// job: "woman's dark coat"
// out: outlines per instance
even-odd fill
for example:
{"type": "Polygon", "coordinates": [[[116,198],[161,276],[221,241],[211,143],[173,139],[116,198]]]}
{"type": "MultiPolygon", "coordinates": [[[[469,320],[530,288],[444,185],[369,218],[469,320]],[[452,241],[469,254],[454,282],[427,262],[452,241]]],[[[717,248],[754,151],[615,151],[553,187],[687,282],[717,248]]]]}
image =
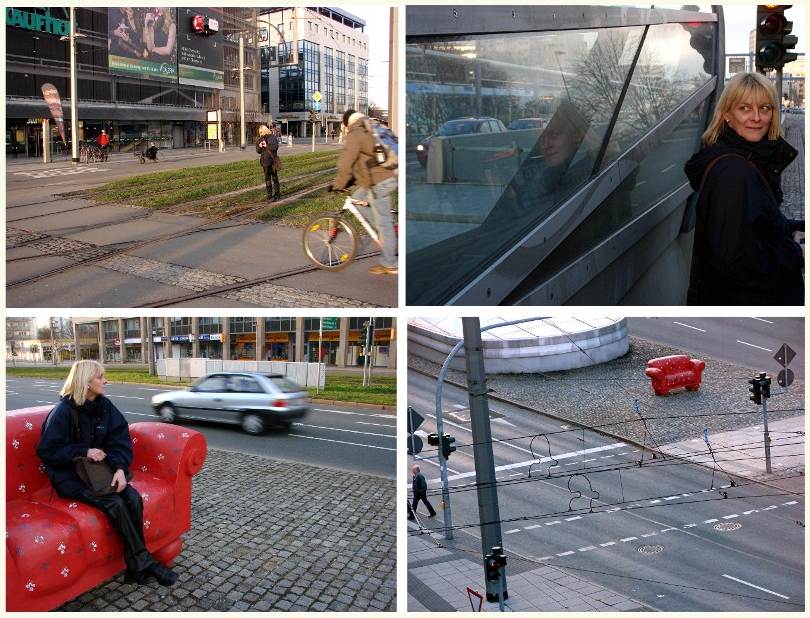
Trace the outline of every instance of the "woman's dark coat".
{"type": "Polygon", "coordinates": [[[256,141],[256,152],[260,154],[260,164],[265,168],[272,167],[275,171],[279,171],[280,167],[280,163],[278,157],[279,141],[273,134],[262,137],[260,136],[256,141]],[[259,145],[264,141],[266,146],[259,145]]]}
{"type": "Polygon", "coordinates": [[[44,463],[46,471],[54,487],[61,496],[60,487],[69,484],[83,484],[75,472],[74,458],[86,456],[89,448],[102,449],[106,454],[105,460],[114,471],[120,469],[127,473],[133,460],[132,444],[127,421],[119,410],[105,396],[98,396],[92,401],[87,401],[81,406],[76,406],[72,397],[64,397],[54,409],[46,423],[36,452],[44,463]],[[74,406],[78,412],[79,426],[78,441],[74,441],[75,433],[71,411],[74,406]]]}
{"type": "Polygon", "coordinates": [[[787,220],[781,212],[782,194],[780,186],[781,173],[796,156],[798,152],[783,139],[747,142],[727,126],[717,142],[694,155],[684,167],[693,189],[700,192],[697,208],[697,217],[688,300],[690,305],[804,305],[802,266],[803,258],[801,247],[792,238],[792,231],[803,230],[804,222],[787,220]],[[707,169],[716,158],[715,163],[704,178],[707,169]]]}

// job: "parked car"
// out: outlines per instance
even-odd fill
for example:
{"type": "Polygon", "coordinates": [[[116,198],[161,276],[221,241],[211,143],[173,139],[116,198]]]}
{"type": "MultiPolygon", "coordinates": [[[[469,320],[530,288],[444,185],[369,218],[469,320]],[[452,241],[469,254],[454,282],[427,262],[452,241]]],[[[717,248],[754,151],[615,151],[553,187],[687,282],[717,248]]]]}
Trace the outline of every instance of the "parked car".
{"type": "Polygon", "coordinates": [[[500,120],[493,118],[463,118],[448,121],[441,125],[436,133],[417,145],[417,157],[422,166],[427,166],[428,152],[431,140],[435,137],[446,137],[467,134],[478,134],[483,133],[506,132],[506,127],[500,120]]]}
{"type": "Polygon", "coordinates": [[[548,123],[548,120],[543,118],[522,118],[513,120],[508,126],[508,130],[515,130],[537,128],[541,129],[545,128],[548,123]]]}
{"type": "Polygon", "coordinates": [[[210,421],[241,425],[242,429],[249,434],[259,434],[271,426],[287,427],[295,420],[303,418],[310,411],[310,397],[305,389],[281,374],[267,374],[247,372],[216,372],[201,378],[188,389],[157,394],[152,399],[152,408],[166,422],[173,423],[182,418],[210,421]]]}

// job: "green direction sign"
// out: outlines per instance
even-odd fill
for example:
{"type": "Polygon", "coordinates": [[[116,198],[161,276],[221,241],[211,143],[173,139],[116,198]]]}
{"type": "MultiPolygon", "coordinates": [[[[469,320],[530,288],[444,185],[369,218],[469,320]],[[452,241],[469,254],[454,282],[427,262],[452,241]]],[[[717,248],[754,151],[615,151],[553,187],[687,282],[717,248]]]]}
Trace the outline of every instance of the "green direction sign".
{"type": "Polygon", "coordinates": [[[335,317],[323,317],[322,320],[322,328],[326,330],[338,330],[339,318],[335,317]]]}

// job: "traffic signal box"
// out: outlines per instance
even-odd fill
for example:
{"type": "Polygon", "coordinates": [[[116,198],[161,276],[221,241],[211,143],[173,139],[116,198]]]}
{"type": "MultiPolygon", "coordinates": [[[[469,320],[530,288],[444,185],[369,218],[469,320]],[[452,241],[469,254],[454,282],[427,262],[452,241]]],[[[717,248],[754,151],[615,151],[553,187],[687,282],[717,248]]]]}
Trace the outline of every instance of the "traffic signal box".
{"type": "Polygon", "coordinates": [[[450,445],[455,442],[455,438],[446,433],[440,436],[436,433],[432,433],[428,435],[428,444],[432,446],[439,446],[444,459],[448,459],[451,453],[455,451],[456,447],[450,445]]]}
{"type": "Polygon", "coordinates": [[[781,69],[787,63],[797,59],[797,54],[789,51],[795,47],[798,41],[796,35],[791,35],[793,23],[785,18],[784,12],[793,5],[757,5],[756,52],[755,61],[757,70],[761,72],[766,68],[781,69]]]}
{"type": "Polygon", "coordinates": [[[753,394],[748,398],[757,405],[761,405],[763,397],[764,399],[770,398],[770,387],[772,380],[766,373],[762,372],[747,382],[751,385],[749,392],[753,394]]]}
{"type": "Polygon", "coordinates": [[[309,122],[313,124],[314,124],[319,121],[318,120],[317,114],[314,110],[310,110],[309,113],[309,122]]]}

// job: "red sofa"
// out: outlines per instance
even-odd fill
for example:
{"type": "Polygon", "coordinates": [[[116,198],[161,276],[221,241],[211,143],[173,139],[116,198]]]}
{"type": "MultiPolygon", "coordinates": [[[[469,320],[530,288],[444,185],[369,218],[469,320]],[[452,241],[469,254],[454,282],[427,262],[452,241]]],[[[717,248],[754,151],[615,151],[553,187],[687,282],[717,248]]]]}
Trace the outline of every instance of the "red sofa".
{"type": "Polygon", "coordinates": [[[691,359],[686,355],[674,355],[649,360],[645,372],[650,379],[656,395],[667,396],[672,388],[684,387],[691,391],[697,391],[701,383],[705,362],[697,359],[691,359]]]}
{"type": "MultiPolygon", "coordinates": [[[[60,498],[53,489],[35,450],[44,420],[51,406],[29,408],[7,412],[6,425],[6,610],[11,611],[42,611],[52,609],[113,577],[125,568],[122,544],[105,515],[100,511],[80,502],[60,498]]],[[[170,566],[182,549],[181,535],[190,530],[192,477],[200,471],[205,460],[207,448],[204,435],[190,429],[161,423],[145,422],[129,425],[134,451],[132,483],[144,500],[144,530],[148,548],[160,562],[170,566]]]]}

